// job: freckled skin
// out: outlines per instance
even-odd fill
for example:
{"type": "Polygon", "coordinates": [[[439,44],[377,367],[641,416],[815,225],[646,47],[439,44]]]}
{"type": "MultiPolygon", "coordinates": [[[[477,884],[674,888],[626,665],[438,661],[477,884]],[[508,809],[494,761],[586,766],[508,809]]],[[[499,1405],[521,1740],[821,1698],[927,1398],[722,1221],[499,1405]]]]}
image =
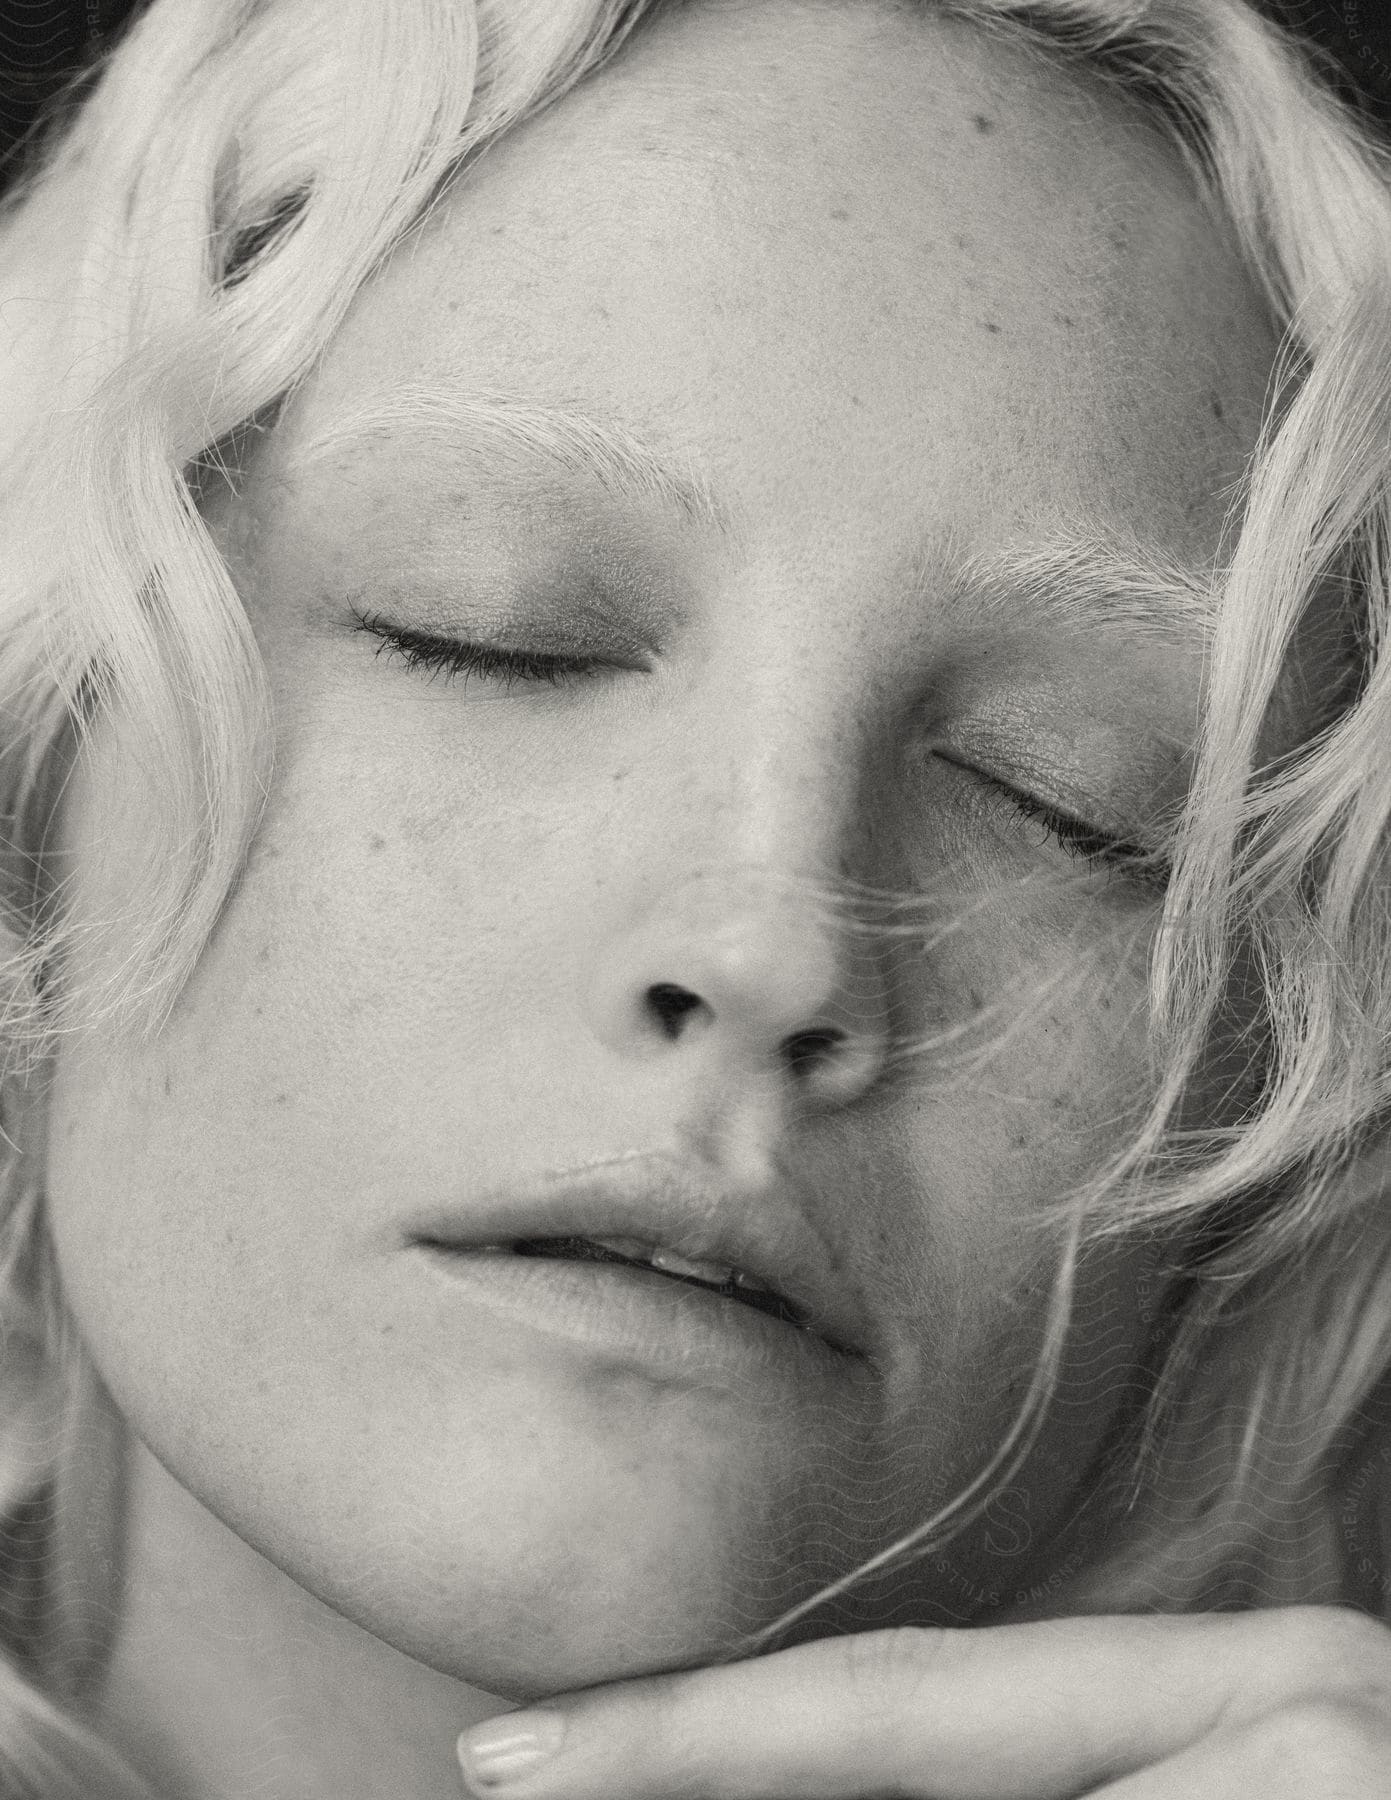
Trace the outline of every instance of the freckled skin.
{"type": "MultiPolygon", "coordinates": [[[[1273,344],[1253,291],[1160,140],[1114,96],[938,20],[782,4],[678,11],[638,39],[614,67],[496,149],[365,292],[315,375],[255,457],[243,492],[209,507],[270,667],[280,731],[274,790],[252,865],[176,1015],[146,1048],[65,1050],[52,1093],[51,1220],[75,1312],[117,1404],[179,1491],[348,1619],[434,1669],[504,1694],[536,1692],[706,1656],[924,1515],[976,1468],[1010,1418],[1038,1335],[1050,1252],[1030,1223],[1116,1144],[1147,1092],[1143,965],[1153,897],[1076,890],[1077,862],[914,740],[939,671],[986,651],[945,606],[946,552],[917,591],[902,576],[917,542],[997,547],[1084,506],[1198,564],[1215,552],[1228,493],[1254,440],[1273,344]],[[802,1392],[754,1370],[741,1391],[701,1391],[565,1356],[429,1298],[384,1237],[422,1201],[672,1141],[758,1144],[805,1187],[842,1264],[879,1307],[882,1364],[802,1392]],[[581,698],[489,695],[422,679],[354,630],[341,594],[400,575],[466,609],[608,529],[619,505],[592,486],[475,489],[408,444],[297,473],[294,451],[366,387],[449,371],[482,388],[578,402],[692,449],[740,513],[734,539],[627,509],[619,521],[690,615],[655,677],[581,698]],[[735,925],[802,996],[842,957],[871,1037],[938,1046],[837,1107],[794,1093],[776,1051],[804,1015],[718,974],[710,945],[735,925]],[[728,873],[754,864],[786,883],[831,867],[868,886],[918,889],[958,923],[867,967],[804,912],[767,908],[728,873]],[[671,1044],[613,1024],[657,978],[710,999],[712,1028],[671,1044]]],[[[1094,1402],[1054,1421],[1027,1482],[1037,1550],[1111,1421],[1108,1400],[1144,1335],[1130,1252],[1087,1270],[1081,1298],[1113,1365],[1094,1402]]],[[[1040,717],[1139,691],[1190,721],[1196,675],[1178,656],[1112,643],[1058,646],[1035,624],[1017,683],[1047,682],[1040,717]]],[[[978,1613],[993,1555],[978,1531],[907,1590],[920,1618],[978,1613]]],[[[107,853],[85,875],[93,906],[119,902],[120,856],[107,853]]],[[[67,828],[79,848],[102,830],[78,792],[67,828]]],[[[1085,1333],[1066,1380],[1098,1382],[1085,1333]]],[[[1123,748],[1087,778],[1121,783],[1123,748]]]]}

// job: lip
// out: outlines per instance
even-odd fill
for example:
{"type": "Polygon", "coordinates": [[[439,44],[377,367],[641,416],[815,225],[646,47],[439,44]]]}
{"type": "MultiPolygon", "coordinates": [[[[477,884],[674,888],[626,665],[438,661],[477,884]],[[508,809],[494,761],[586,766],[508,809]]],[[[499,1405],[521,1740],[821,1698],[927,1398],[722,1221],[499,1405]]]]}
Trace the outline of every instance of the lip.
{"type": "Polygon", "coordinates": [[[652,1376],[665,1385],[692,1388],[705,1395],[727,1389],[746,1397],[772,1383],[805,1393],[808,1383],[841,1382],[867,1370],[867,1364],[832,1347],[814,1332],[789,1325],[710,1290],[671,1280],[657,1272],[631,1266],[419,1246],[414,1251],[433,1282],[526,1333],[582,1352],[586,1361],[652,1376]]]}
{"type": "MultiPolygon", "coordinates": [[[[711,1186],[669,1159],[628,1159],[577,1175],[548,1177],[528,1186],[486,1191],[464,1204],[441,1209],[413,1220],[405,1229],[406,1244],[442,1252],[476,1252],[515,1240],[556,1237],[637,1238],[687,1257],[733,1266],[777,1291],[798,1308],[805,1321],[805,1331],[656,1274],[605,1264],[570,1265],[541,1259],[511,1258],[538,1271],[568,1269],[584,1278],[631,1275],[695,1301],[703,1308],[717,1303],[791,1338],[813,1334],[838,1354],[867,1357],[871,1341],[868,1314],[793,1193],[782,1187],[739,1188],[711,1186]]],[[[479,1258],[479,1269],[498,1275],[500,1258],[479,1258]]]]}

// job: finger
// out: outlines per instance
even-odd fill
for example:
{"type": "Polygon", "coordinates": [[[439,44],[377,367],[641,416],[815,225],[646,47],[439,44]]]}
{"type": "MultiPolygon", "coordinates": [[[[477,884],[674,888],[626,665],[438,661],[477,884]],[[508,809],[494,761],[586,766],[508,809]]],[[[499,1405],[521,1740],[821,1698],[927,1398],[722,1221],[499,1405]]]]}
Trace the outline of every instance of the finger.
{"type": "Polygon", "coordinates": [[[1275,1800],[1391,1800],[1391,1733],[1386,1723],[1364,1709],[1323,1701],[1305,1701],[1232,1731],[1217,1733],[1174,1757],[1093,1792],[1092,1800],[1249,1800],[1252,1795],[1275,1800]]]}
{"type": "Polygon", "coordinates": [[[493,1721],[461,1739],[460,1760],[473,1791],[532,1800],[653,1800],[698,1795],[706,1800],[846,1800],[876,1792],[932,1800],[1057,1800],[1176,1755],[1217,1727],[1268,1713],[1305,1693],[1365,1686],[1373,1674],[1391,1694],[1391,1632],[1337,1609],[1299,1608],[1279,1613],[1177,1618],[1074,1619],[970,1630],[899,1630],[823,1640],[749,1662],[612,1684],[493,1721]],[[509,1745],[490,1765],[486,1753],[489,1730],[509,1745]],[[524,1735],[540,1720],[534,1743],[524,1735]]]}

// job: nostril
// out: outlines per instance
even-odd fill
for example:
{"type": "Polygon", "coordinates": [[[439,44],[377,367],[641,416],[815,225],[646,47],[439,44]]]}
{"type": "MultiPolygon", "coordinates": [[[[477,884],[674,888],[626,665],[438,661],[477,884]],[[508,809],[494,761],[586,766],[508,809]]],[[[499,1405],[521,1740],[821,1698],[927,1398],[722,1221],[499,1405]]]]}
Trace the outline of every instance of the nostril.
{"type": "Polygon", "coordinates": [[[698,996],[675,984],[657,983],[648,988],[646,998],[648,1007],[657,1017],[665,1033],[672,1038],[676,1037],[686,1016],[702,1004],[698,996]]]}
{"type": "MultiPolygon", "coordinates": [[[[780,1054],[785,1065],[796,1078],[806,1078],[831,1061],[846,1038],[846,1033],[837,1027],[826,1026],[806,1029],[789,1035],[780,1045],[780,1054]]],[[[688,1015],[706,1007],[701,996],[675,983],[662,982],[652,984],[645,990],[645,1005],[650,1015],[654,1016],[665,1036],[674,1042],[682,1033],[688,1015]]]]}
{"type": "Polygon", "coordinates": [[[820,1028],[800,1032],[788,1038],[782,1046],[783,1055],[793,1074],[799,1076],[806,1075],[823,1062],[843,1039],[845,1034],[836,1028],[820,1028]]]}

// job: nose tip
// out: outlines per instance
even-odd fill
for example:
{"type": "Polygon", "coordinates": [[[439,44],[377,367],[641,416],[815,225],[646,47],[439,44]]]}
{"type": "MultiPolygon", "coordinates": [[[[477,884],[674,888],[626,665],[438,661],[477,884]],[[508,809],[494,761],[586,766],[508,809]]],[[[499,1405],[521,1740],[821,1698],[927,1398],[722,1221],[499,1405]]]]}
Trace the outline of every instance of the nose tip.
{"type": "Polygon", "coordinates": [[[653,908],[635,930],[611,944],[594,995],[592,1022],[602,1042],[624,1054],[717,1054],[752,1073],[775,1071],[804,1094],[827,1102],[846,1101],[873,1083],[884,1063],[886,998],[876,953],[849,921],[833,917],[824,905],[748,880],[704,884],[653,908]]]}

